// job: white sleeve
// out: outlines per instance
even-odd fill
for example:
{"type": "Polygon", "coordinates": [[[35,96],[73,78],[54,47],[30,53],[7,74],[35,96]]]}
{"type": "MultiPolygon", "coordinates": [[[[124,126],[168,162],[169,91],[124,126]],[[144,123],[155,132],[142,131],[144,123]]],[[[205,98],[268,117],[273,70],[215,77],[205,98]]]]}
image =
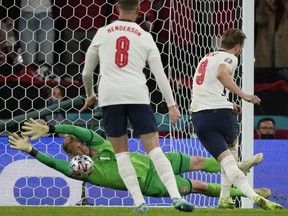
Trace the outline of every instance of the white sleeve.
{"type": "Polygon", "coordinates": [[[229,73],[230,71],[232,78],[234,75],[234,71],[236,70],[238,63],[238,58],[234,56],[233,56],[229,55],[231,56],[226,56],[222,59],[220,63],[226,64],[229,69],[229,73]]]}
{"type": "Polygon", "coordinates": [[[98,46],[90,46],[87,51],[85,58],[84,68],[82,74],[82,78],[84,85],[87,97],[93,96],[95,94],[94,91],[94,83],[93,74],[95,69],[99,62],[99,59],[98,46]]]}
{"type": "Polygon", "coordinates": [[[170,107],[176,104],[173,96],[171,88],[169,84],[169,82],[164,72],[164,69],[161,61],[160,54],[159,56],[155,56],[155,55],[151,58],[149,58],[147,62],[149,66],[151,71],[155,77],[157,83],[161,92],[162,92],[163,96],[164,97],[168,107],[170,107]]]}

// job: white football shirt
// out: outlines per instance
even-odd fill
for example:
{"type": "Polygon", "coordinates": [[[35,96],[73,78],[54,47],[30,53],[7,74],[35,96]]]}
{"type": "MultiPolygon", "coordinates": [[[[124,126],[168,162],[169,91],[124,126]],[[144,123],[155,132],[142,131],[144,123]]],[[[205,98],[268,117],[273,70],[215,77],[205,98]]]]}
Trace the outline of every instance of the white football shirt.
{"type": "Polygon", "coordinates": [[[97,64],[100,62],[100,73],[98,90],[99,106],[103,106],[121,104],[150,104],[150,100],[148,88],[146,84],[146,78],[143,70],[147,63],[155,77],[157,83],[167,103],[168,107],[176,104],[175,103],[169,83],[165,74],[161,60],[159,51],[150,33],[143,30],[139,25],[134,22],[118,20],[99,29],[94,37],[92,42],[87,51],[85,61],[83,72],[83,80],[88,98],[94,94],[93,81],[93,73],[97,64]]]}
{"type": "Polygon", "coordinates": [[[198,65],[195,73],[193,79],[193,89],[191,107],[191,111],[195,112],[203,110],[227,108],[233,109],[233,103],[228,100],[229,90],[225,88],[217,78],[217,72],[219,64],[226,64],[230,70],[231,76],[234,77],[234,74],[237,67],[238,61],[237,57],[224,51],[217,51],[208,54],[204,57],[203,57],[198,65]]]}

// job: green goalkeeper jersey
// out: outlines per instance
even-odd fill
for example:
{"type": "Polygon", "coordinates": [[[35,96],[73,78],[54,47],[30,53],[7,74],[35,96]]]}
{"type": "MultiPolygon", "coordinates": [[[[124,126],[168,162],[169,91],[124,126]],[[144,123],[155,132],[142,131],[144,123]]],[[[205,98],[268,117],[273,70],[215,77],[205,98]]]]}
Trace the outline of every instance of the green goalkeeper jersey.
{"type": "MultiPolygon", "coordinates": [[[[94,169],[92,174],[86,179],[80,179],[90,183],[94,185],[112,188],[113,189],[126,190],[126,187],[123,182],[119,174],[116,160],[113,148],[109,141],[106,140],[92,130],[71,125],[55,125],[55,133],[68,134],[73,135],[84,142],[92,150],[96,150],[96,155],[92,159],[94,162],[94,169]]],[[[148,156],[140,153],[133,152],[130,157],[133,165],[137,174],[140,186],[142,190],[145,188],[145,185],[147,174],[152,165],[153,168],[152,163],[148,156]]],[[[62,173],[67,176],[72,178],[77,179],[77,177],[73,176],[69,170],[69,162],[67,161],[55,159],[43,153],[37,152],[36,159],[48,166],[62,173]]]]}

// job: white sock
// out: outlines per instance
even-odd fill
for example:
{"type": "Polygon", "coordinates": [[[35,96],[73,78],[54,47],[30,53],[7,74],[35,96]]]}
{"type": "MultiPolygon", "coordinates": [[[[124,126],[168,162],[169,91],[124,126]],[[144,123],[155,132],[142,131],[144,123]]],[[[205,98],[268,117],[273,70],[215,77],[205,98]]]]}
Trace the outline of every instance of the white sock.
{"type": "Polygon", "coordinates": [[[224,169],[223,168],[222,166],[221,169],[221,187],[220,198],[226,199],[230,197],[230,194],[231,184],[232,186],[231,182],[228,177],[224,169]]]}
{"type": "Polygon", "coordinates": [[[231,147],[229,147],[229,149],[234,158],[235,158],[236,162],[238,162],[238,142],[235,146],[231,147]]]}
{"type": "Polygon", "coordinates": [[[142,203],[146,203],[142,194],[137,177],[135,170],[130,160],[130,153],[128,152],[124,152],[116,154],[115,154],[117,162],[119,173],[126,187],[132,196],[136,206],[140,206],[142,203]]]}
{"type": "Polygon", "coordinates": [[[232,184],[238,188],[245,196],[249,198],[254,202],[254,199],[252,199],[256,196],[258,196],[252,188],[249,183],[246,176],[243,173],[238,167],[234,158],[231,154],[230,156],[225,157],[221,162],[221,166],[225,171],[228,177],[232,184]]]}
{"type": "MultiPolygon", "coordinates": [[[[221,187],[220,198],[228,199],[226,198],[230,197],[230,191],[232,184],[222,166],[221,169],[221,187]]],[[[229,147],[229,149],[231,153],[236,161],[237,163],[238,159],[238,141],[233,147],[229,147]]]]}
{"type": "Polygon", "coordinates": [[[159,176],[166,188],[171,198],[181,198],[181,196],[178,190],[178,188],[176,182],[175,176],[174,174],[170,163],[166,156],[164,154],[160,147],[157,147],[150,151],[148,155],[151,159],[157,172],[159,176]]]}

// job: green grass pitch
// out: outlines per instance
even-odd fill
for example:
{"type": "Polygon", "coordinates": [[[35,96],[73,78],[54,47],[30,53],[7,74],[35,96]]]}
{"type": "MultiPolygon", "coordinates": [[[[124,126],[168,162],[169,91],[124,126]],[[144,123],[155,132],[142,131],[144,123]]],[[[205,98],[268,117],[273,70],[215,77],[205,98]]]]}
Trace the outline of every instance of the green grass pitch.
{"type": "MultiPolygon", "coordinates": [[[[133,208],[123,207],[53,207],[23,207],[13,206],[11,207],[0,207],[0,215],[3,216],[82,216],[121,216],[138,215],[140,214],[133,213],[133,208]]],[[[194,212],[177,212],[174,208],[164,207],[166,208],[154,207],[150,207],[148,213],[140,215],[154,216],[185,216],[189,215],[198,216],[255,216],[288,216],[288,209],[283,210],[267,211],[260,209],[233,209],[221,210],[213,208],[196,208],[194,212]]]]}

